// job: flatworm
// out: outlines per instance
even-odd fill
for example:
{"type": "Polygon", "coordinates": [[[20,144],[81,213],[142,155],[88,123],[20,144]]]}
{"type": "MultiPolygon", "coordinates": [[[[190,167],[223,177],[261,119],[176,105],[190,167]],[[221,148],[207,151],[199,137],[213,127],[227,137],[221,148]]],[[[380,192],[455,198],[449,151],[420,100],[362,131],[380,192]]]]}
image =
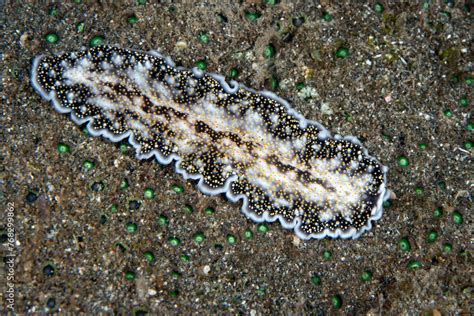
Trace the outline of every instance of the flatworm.
{"type": "Polygon", "coordinates": [[[168,58],[154,51],[142,52],[106,46],[99,46],[85,51],[68,53],[57,56],[39,56],[34,59],[32,71],[32,85],[43,98],[51,101],[57,111],[70,114],[71,119],[78,124],[86,124],[91,135],[104,137],[114,142],[127,139],[136,150],[137,159],[146,159],[154,156],[162,164],[175,163],[176,172],[185,178],[198,180],[197,186],[203,193],[211,195],[224,193],[231,202],[242,200],[242,212],[255,222],[271,222],[278,219],[284,228],[294,229],[298,237],[304,239],[329,237],[358,238],[363,232],[371,229],[372,221],[380,218],[383,211],[382,203],[388,198],[389,191],[386,187],[386,176],[388,169],[373,158],[355,137],[332,136],[320,123],[306,119],[281,98],[268,91],[258,92],[234,81],[227,83],[222,76],[203,72],[196,68],[190,70],[178,67],[168,58]]]}

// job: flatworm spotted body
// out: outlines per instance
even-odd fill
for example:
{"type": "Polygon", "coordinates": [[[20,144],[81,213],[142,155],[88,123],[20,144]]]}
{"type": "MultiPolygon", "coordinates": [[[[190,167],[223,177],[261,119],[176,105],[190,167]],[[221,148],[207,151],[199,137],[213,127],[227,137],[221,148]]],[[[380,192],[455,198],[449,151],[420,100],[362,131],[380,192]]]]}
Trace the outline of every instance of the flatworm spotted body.
{"type": "Polygon", "coordinates": [[[306,119],[292,108],[286,101],[267,91],[257,92],[234,81],[227,83],[222,76],[202,72],[196,68],[189,70],[175,66],[171,60],[154,51],[146,53],[112,47],[100,46],[88,50],[47,57],[39,56],[34,61],[32,72],[32,85],[45,99],[51,100],[57,112],[70,113],[71,119],[78,124],[85,124],[92,135],[100,135],[114,142],[126,139],[135,147],[138,159],[154,157],[162,164],[174,163],[177,172],[185,178],[198,180],[198,187],[203,193],[212,195],[224,193],[231,202],[242,200],[242,212],[255,222],[274,221],[278,219],[285,228],[293,229],[301,239],[332,237],[357,238],[371,227],[371,221],[381,218],[383,202],[389,197],[386,182],[387,168],[370,155],[355,137],[332,136],[320,123],[306,119]]]}

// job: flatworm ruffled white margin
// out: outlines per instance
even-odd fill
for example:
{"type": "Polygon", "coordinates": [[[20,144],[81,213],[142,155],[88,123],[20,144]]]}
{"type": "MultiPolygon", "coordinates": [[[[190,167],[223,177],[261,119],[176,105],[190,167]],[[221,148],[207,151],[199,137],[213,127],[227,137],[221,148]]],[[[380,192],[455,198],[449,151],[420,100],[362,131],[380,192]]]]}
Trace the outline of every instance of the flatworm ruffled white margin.
{"type": "MultiPolygon", "coordinates": [[[[135,141],[133,134],[129,131],[119,136],[114,135],[104,129],[95,131],[92,127],[92,117],[81,119],[71,112],[70,117],[76,124],[81,125],[87,123],[87,129],[92,136],[101,136],[113,142],[119,142],[127,138],[129,143],[135,148],[137,159],[148,159],[154,156],[160,164],[167,165],[175,161],[175,169],[177,173],[182,175],[185,180],[198,180],[197,186],[202,193],[209,195],[225,194],[227,199],[234,203],[243,200],[241,211],[253,221],[258,223],[279,221],[285,229],[293,229],[298,237],[304,240],[329,238],[357,239],[365,232],[371,230],[373,221],[380,219],[383,213],[383,202],[389,199],[390,191],[386,188],[388,167],[384,166],[375,158],[369,155],[368,151],[355,136],[341,136],[335,133],[334,140],[346,140],[360,146],[366,156],[371,158],[381,165],[384,176],[384,182],[380,188],[380,193],[376,205],[372,210],[371,217],[367,220],[367,224],[358,230],[354,228],[344,231],[339,228],[334,231],[326,229],[317,234],[307,234],[300,230],[301,221],[298,216],[290,223],[286,222],[281,215],[272,216],[266,211],[260,216],[248,210],[248,198],[243,195],[233,195],[229,186],[236,179],[235,175],[228,178],[221,188],[215,189],[206,185],[201,174],[192,175],[180,168],[181,158],[175,154],[165,157],[155,149],[146,155],[139,154],[141,145],[135,141]]],[[[227,93],[232,94],[241,88],[269,98],[285,106],[290,114],[298,119],[302,129],[309,125],[315,125],[320,131],[317,137],[326,139],[331,137],[331,133],[319,122],[307,119],[291,107],[289,103],[272,92],[264,90],[259,92],[233,80],[227,83],[224,76],[213,73],[206,73],[218,81],[227,93]]],[[[55,109],[60,113],[65,114],[70,113],[71,109],[61,106],[53,89],[47,94],[37,81],[37,68],[44,55],[40,55],[34,58],[31,73],[31,83],[35,90],[45,99],[52,102],[55,109]]],[[[146,53],[164,59],[170,66],[178,70],[187,70],[182,66],[177,67],[170,57],[153,50],[147,52],[128,50],[133,52],[146,53]]],[[[200,79],[205,73],[195,66],[192,71],[200,79]]]]}

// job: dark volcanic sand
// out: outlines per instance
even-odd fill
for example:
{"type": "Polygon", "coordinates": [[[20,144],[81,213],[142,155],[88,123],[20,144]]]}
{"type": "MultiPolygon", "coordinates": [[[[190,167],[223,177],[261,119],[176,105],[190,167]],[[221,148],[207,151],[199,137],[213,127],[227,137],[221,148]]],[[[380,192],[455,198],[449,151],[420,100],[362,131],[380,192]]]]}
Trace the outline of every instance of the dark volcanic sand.
{"type": "MultiPolygon", "coordinates": [[[[472,224],[472,99],[473,73],[472,50],[472,13],[464,1],[431,1],[430,5],[381,1],[383,10],[373,2],[365,6],[357,2],[334,5],[331,0],[309,5],[310,1],[243,1],[230,4],[218,1],[195,4],[147,3],[124,6],[69,2],[57,5],[8,3],[3,5],[1,51],[1,161],[2,241],[7,246],[8,203],[14,203],[14,225],[16,232],[14,275],[14,308],[17,313],[47,312],[126,313],[145,311],[164,314],[191,313],[267,314],[271,313],[344,314],[452,314],[473,312],[469,301],[472,288],[472,255],[469,248],[472,224]],[[29,74],[33,56],[84,49],[99,34],[105,44],[141,50],[157,49],[185,67],[193,67],[198,60],[206,60],[208,71],[229,75],[231,68],[239,69],[236,80],[257,90],[269,89],[291,102],[305,117],[319,121],[333,133],[358,136],[371,153],[389,167],[389,187],[393,192],[391,204],[370,232],[355,240],[322,240],[302,241],[276,223],[269,224],[267,233],[241,214],[238,206],[219,196],[209,197],[199,193],[192,181],[185,182],[170,166],[162,167],[154,161],[136,161],[132,149],[88,136],[65,116],[58,113],[30,87],[29,74]],[[335,56],[340,47],[349,49],[345,59],[335,56]],[[61,142],[70,146],[70,152],[60,153],[57,148],[61,142]],[[57,43],[47,42],[46,34],[58,34],[57,43]],[[147,200],[144,189],[153,188],[155,197],[147,200]],[[206,238],[198,244],[193,237],[200,231],[206,238]],[[410,243],[409,251],[400,248],[403,237],[410,243]],[[272,43],[276,55],[263,57],[272,43]],[[400,166],[400,156],[408,157],[409,166],[400,166]],[[174,235],[182,241],[176,246],[170,240],[174,235]],[[437,207],[442,207],[442,215],[434,216],[437,207]],[[193,213],[186,212],[185,205],[191,205],[193,213]],[[365,270],[372,274],[361,280],[365,270]],[[254,235],[246,239],[248,228],[254,235]],[[88,170],[87,159],[94,163],[88,170]],[[215,213],[204,211],[211,206],[215,213]]],[[[8,307],[2,295],[2,311],[8,307]]]]}

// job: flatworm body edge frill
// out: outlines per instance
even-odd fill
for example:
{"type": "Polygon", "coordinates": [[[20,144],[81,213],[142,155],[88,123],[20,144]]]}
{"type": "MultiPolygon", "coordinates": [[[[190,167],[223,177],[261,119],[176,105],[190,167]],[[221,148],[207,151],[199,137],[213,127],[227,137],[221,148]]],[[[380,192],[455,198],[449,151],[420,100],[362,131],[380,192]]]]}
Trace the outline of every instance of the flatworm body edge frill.
{"type": "Polygon", "coordinates": [[[287,101],[268,91],[256,91],[234,81],[227,82],[222,75],[203,72],[195,67],[191,70],[176,66],[171,59],[155,51],[143,52],[104,46],[99,46],[88,50],[55,56],[39,56],[34,59],[31,75],[32,86],[45,100],[50,100],[57,111],[66,114],[78,125],[86,124],[91,135],[104,137],[114,142],[126,139],[135,148],[137,159],[147,159],[154,156],[163,166],[174,162],[175,170],[186,179],[198,180],[198,190],[209,195],[223,194],[232,202],[242,201],[241,211],[254,222],[273,222],[278,220],[285,229],[293,229],[300,239],[343,238],[356,238],[372,228],[372,221],[379,219],[383,212],[383,202],[388,199],[390,191],[386,188],[388,168],[372,157],[356,137],[332,135],[318,122],[307,119],[291,107],[287,101]]]}

